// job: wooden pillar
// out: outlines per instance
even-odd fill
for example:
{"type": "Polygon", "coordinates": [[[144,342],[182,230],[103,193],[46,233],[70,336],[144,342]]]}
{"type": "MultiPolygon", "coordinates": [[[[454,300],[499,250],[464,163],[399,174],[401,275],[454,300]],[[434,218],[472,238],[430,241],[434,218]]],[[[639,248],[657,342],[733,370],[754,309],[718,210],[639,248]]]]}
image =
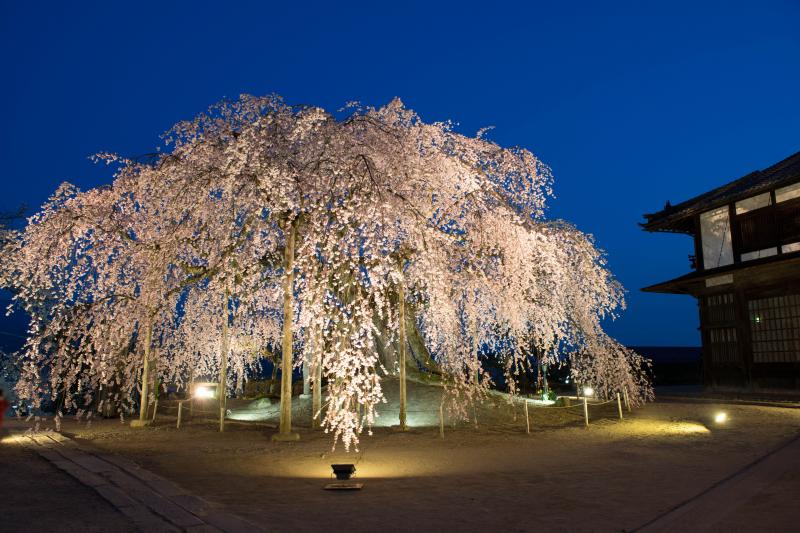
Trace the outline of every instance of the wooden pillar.
{"type": "Polygon", "coordinates": [[[220,432],[224,432],[224,424],[226,408],[227,372],[227,367],[229,347],[229,302],[230,296],[229,291],[226,287],[224,294],[222,313],[222,332],[220,356],[220,368],[218,392],[219,408],[219,428],[220,432]]]}
{"type": "Polygon", "coordinates": [[[296,233],[296,221],[287,221],[285,229],[286,241],[284,253],[283,306],[283,331],[282,348],[280,420],[279,433],[273,436],[273,440],[284,441],[294,441],[299,440],[299,435],[292,432],[292,379],[293,363],[292,359],[293,339],[293,291],[294,269],[294,252],[296,233]]]}
{"type": "Polygon", "coordinates": [[[313,397],[312,398],[312,416],[314,417],[312,421],[312,426],[315,430],[321,427],[322,388],[321,381],[322,383],[322,378],[323,362],[321,357],[315,369],[314,376],[314,384],[312,390],[313,397]]]}
{"type": "Polygon", "coordinates": [[[404,283],[402,280],[398,286],[399,314],[399,367],[400,377],[399,375],[400,403],[399,424],[401,430],[407,430],[407,400],[406,377],[406,345],[405,300],[404,283]]]}
{"type": "Polygon", "coordinates": [[[311,379],[309,365],[309,361],[304,361],[302,369],[303,375],[303,396],[306,397],[310,396],[311,392],[311,379]]]}
{"type": "Polygon", "coordinates": [[[148,425],[147,415],[149,402],[150,360],[150,355],[152,340],[152,332],[153,328],[152,319],[148,317],[148,322],[145,331],[143,363],[142,380],[140,406],[138,421],[131,421],[131,427],[140,427],[148,425]]]}

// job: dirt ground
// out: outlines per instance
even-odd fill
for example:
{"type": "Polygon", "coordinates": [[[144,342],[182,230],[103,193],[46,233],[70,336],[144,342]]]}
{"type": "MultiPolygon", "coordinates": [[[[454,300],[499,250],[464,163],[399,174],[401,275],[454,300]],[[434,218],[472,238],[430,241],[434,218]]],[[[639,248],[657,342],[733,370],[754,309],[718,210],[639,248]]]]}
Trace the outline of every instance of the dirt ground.
{"type": "MultiPolygon", "coordinates": [[[[796,436],[800,430],[800,410],[758,406],[675,403],[655,403],[626,414],[626,421],[616,420],[616,404],[590,408],[592,424],[584,429],[581,409],[530,408],[531,434],[526,434],[523,410],[497,399],[477,412],[478,428],[471,422],[445,426],[445,439],[440,439],[438,425],[417,426],[402,434],[388,427],[376,427],[372,436],[364,435],[358,452],[331,451],[331,435],[301,427],[299,443],[273,443],[270,438],[276,430],[259,423],[229,423],[225,433],[216,432],[216,423],[196,420],[177,430],[172,417],[162,417],[156,426],[135,431],[118,420],[95,421],[91,426],[66,420],[62,430],[75,436],[85,446],[126,456],[197,494],[273,531],[339,530],[358,531],[483,531],[487,530],[620,531],[635,529],[689,499],[796,436]],[[364,488],[357,492],[334,492],[322,490],[330,478],[330,464],[339,462],[354,463],[364,488]],[[730,417],[724,425],[714,424],[711,417],[721,409],[730,417]]],[[[409,397],[438,397],[427,387],[416,385],[409,388],[409,397]]],[[[431,410],[430,404],[417,404],[416,411],[431,410]]],[[[796,476],[788,481],[796,488],[796,476]]]]}

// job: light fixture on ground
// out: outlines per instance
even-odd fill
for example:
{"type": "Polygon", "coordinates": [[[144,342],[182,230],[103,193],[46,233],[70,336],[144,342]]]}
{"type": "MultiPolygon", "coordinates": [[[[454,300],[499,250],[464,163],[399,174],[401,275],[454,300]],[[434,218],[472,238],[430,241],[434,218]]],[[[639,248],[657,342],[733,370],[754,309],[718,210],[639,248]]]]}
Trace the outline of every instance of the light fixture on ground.
{"type": "Polygon", "coordinates": [[[332,464],[331,466],[337,482],[328,484],[324,486],[324,490],[345,490],[343,491],[360,490],[363,486],[363,484],[349,481],[356,471],[354,464],[332,464]]]}
{"type": "Polygon", "coordinates": [[[594,391],[593,387],[589,386],[583,388],[583,395],[587,397],[590,397],[594,395],[594,391]]]}
{"type": "Polygon", "coordinates": [[[211,399],[216,397],[216,391],[217,385],[214,383],[207,383],[205,384],[199,384],[195,385],[194,390],[193,398],[202,399],[211,399]]]}
{"type": "Polygon", "coordinates": [[[714,422],[717,424],[722,424],[726,422],[728,418],[727,413],[723,412],[719,412],[715,414],[714,418],[714,422]]]}
{"type": "Polygon", "coordinates": [[[349,480],[356,471],[354,464],[332,464],[331,466],[334,474],[337,480],[344,481],[349,480]]]}

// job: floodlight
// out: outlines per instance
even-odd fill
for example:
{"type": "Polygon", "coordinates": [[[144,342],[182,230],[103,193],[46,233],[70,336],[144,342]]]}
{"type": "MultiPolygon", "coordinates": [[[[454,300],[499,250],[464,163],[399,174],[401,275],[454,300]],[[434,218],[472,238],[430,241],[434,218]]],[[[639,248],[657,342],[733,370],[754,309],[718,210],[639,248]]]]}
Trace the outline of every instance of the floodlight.
{"type": "Polygon", "coordinates": [[[215,394],[214,390],[212,388],[203,386],[198,386],[195,390],[194,396],[197,398],[206,399],[210,398],[214,398],[215,394]]]}
{"type": "Polygon", "coordinates": [[[728,417],[727,418],[727,413],[723,412],[719,412],[715,414],[714,418],[714,422],[718,424],[721,424],[726,422],[728,417]]]}
{"type": "Polygon", "coordinates": [[[337,480],[349,480],[356,470],[354,464],[332,464],[331,466],[334,474],[337,480]]]}

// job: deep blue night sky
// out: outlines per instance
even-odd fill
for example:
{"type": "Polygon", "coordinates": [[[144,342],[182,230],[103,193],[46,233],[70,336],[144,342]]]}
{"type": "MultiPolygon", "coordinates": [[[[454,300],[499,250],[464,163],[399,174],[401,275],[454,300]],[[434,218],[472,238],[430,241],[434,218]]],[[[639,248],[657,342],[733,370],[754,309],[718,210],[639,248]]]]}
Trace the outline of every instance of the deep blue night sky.
{"type": "MultiPolygon", "coordinates": [[[[110,180],[106,169],[93,167],[86,156],[105,149],[132,156],[154,151],[162,131],[224,97],[277,92],[289,102],[314,104],[334,110],[351,99],[378,106],[398,95],[427,121],[453,119],[466,134],[494,124],[493,139],[503,144],[523,144],[554,169],[557,197],[551,203],[550,216],[568,219],[595,237],[609,255],[610,266],[628,290],[629,309],[608,329],[625,344],[699,345],[696,305],[691,297],[643,294],[638,288],[687,273],[691,240],[681,235],[646,234],[637,227],[643,213],[660,210],[668,198],[673,204],[800,151],[800,2],[603,2],[596,5],[561,2],[454,4],[389,2],[347,6],[345,2],[305,3],[295,8],[267,3],[139,2],[91,5],[87,2],[3,2],[0,13],[1,95],[3,110],[0,149],[3,188],[0,210],[11,211],[22,202],[37,208],[64,179],[88,188],[110,180]]],[[[0,327],[5,333],[14,326],[5,321],[0,327]]]]}

